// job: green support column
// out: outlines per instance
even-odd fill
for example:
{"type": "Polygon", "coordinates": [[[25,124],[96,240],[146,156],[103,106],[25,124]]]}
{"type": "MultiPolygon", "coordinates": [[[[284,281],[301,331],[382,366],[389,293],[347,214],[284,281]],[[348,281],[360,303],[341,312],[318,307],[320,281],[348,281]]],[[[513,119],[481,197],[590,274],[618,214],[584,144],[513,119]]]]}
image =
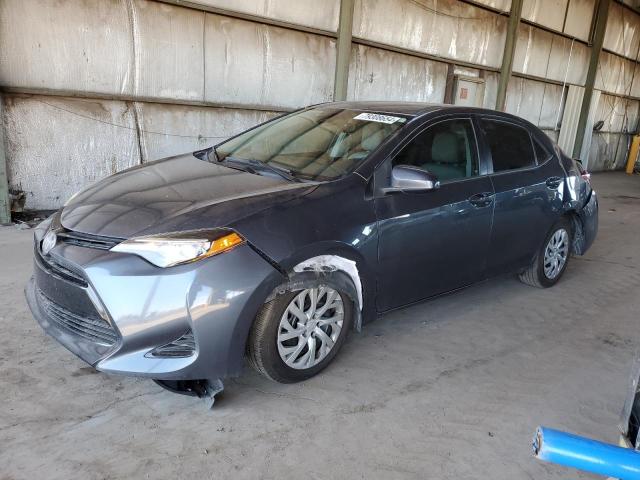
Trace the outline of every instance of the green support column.
{"type": "Polygon", "coordinates": [[[3,98],[0,93],[0,225],[10,223],[11,219],[10,214],[10,208],[8,192],[8,180],[6,162],[3,118],[3,98]]]}
{"type": "Polygon", "coordinates": [[[348,79],[352,42],[352,33],[354,4],[354,0],[341,0],[339,24],[337,35],[337,46],[335,76],[334,89],[334,100],[338,101],[346,99],[347,93],[348,79]]]}
{"type": "Polygon", "coordinates": [[[496,103],[496,110],[503,111],[505,106],[506,96],[508,84],[512,71],[513,61],[522,9],[523,0],[512,0],[509,19],[500,75],[496,103]]]}
{"type": "Polygon", "coordinates": [[[604,39],[611,0],[600,0],[595,9],[595,16],[593,22],[593,33],[591,47],[590,59],[580,113],[573,151],[573,157],[578,158],[581,152],[591,104],[600,55],[604,39]]]}

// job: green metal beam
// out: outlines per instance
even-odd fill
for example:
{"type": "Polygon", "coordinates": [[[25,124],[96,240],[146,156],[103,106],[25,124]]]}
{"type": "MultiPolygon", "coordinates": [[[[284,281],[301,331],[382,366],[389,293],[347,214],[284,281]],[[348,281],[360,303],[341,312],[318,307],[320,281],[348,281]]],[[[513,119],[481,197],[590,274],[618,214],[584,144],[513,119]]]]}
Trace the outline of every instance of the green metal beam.
{"type": "Polygon", "coordinates": [[[507,90],[512,71],[513,61],[517,39],[518,31],[518,27],[520,23],[522,10],[523,0],[512,0],[503,56],[500,74],[496,104],[496,110],[504,111],[505,106],[507,90]]]}
{"type": "Polygon", "coordinates": [[[354,0],[341,0],[340,9],[340,15],[337,36],[337,46],[334,90],[334,101],[345,100],[347,95],[349,68],[352,44],[352,33],[354,5],[354,0]]]}
{"type": "Polygon", "coordinates": [[[0,92],[0,224],[7,224],[11,222],[8,188],[8,182],[7,167],[5,151],[4,128],[3,123],[3,98],[0,92]]]}
{"type": "Polygon", "coordinates": [[[605,34],[611,0],[600,0],[595,8],[593,24],[593,32],[590,59],[582,102],[573,151],[573,157],[578,158],[581,152],[590,109],[599,61],[605,34]]]}

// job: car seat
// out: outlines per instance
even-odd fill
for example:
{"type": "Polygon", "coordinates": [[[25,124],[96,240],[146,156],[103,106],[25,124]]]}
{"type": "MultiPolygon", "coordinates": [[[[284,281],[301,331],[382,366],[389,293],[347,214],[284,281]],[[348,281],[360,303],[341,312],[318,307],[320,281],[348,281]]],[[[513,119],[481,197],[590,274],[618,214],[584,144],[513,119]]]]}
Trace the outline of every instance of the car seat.
{"type": "Polygon", "coordinates": [[[421,165],[422,168],[434,174],[439,180],[443,181],[456,178],[462,178],[467,177],[467,164],[465,152],[461,148],[461,143],[457,135],[452,132],[439,132],[434,137],[431,146],[431,157],[430,162],[421,165]]]}

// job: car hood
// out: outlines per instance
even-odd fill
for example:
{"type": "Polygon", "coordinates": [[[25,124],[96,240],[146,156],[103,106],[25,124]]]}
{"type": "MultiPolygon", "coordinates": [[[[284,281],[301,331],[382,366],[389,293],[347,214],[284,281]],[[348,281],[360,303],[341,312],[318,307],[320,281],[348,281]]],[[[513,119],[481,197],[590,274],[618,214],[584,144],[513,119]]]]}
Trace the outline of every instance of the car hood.
{"type": "Polygon", "coordinates": [[[205,161],[188,154],[158,161],[135,167],[106,178],[78,194],[63,208],[60,218],[63,228],[84,233],[120,238],[184,229],[230,226],[234,221],[301,195],[311,190],[316,184],[295,183],[273,176],[248,173],[205,161]]]}

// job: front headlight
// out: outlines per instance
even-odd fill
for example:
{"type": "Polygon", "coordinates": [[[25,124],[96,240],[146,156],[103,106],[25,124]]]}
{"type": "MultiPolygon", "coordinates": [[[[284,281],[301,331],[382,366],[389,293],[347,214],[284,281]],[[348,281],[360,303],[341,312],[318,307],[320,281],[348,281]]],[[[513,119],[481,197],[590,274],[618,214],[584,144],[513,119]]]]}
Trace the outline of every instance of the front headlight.
{"type": "Polygon", "coordinates": [[[190,262],[216,255],[227,251],[244,242],[243,238],[237,233],[227,230],[216,230],[210,231],[198,231],[180,232],[133,238],[125,241],[110,249],[114,252],[127,253],[138,255],[156,266],[165,268],[190,262]]]}

